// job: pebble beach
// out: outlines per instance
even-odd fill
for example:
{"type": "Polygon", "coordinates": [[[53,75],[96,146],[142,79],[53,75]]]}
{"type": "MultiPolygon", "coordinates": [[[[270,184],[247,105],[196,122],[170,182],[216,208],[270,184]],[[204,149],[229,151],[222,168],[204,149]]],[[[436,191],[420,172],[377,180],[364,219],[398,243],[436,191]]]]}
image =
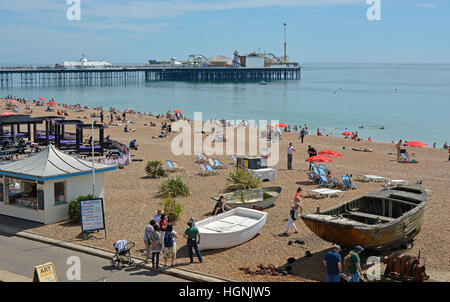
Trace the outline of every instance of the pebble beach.
{"type": "MultiPolygon", "coordinates": [[[[285,230],[290,208],[290,203],[299,185],[303,190],[302,205],[305,213],[315,212],[317,208],[327,209],[383,188],[384,183],[377,183],[354,181],[358,188],[344,193],[342,197],[318,199],[309,196],[308,191],[317,187],[308,180],[307,146],[311,145],[317,150],[335,150],[342,154],[343,158],[335,158],[325,166],[336,176],[368,174],[403,180],[413,183],[420,179],[425,189],[430,191],[423,226],[412,247],[404,252],[416,256],[418,252],[425,261],[427,272],[433,280],[450,281],[449,261],[450,257],[450,221],[448,213],[448,201],[450,190],[449,152],[440,149],[407,147],[408,152],[415,152],[416,164],[404,164],[396,161],[394,144],[378,142],[356,141],[335,137],[307,135],[302,145],[297,133],[283,132],[280,144],[280,161],[273,168],[277,170],[277,176],[274,181],[262,183],[262,186],[279,186],[283,189],[274,206],[265,210],[268,214],[267,223],[256,237],[241,245],[228,249],[202,252],[203,263],[190,264],[185,240],[181,238],[177,241],[177,255],[176,266],[237,281],[301,281],[312,282],[325,280],[325,272],[322,261],[326,252],[332,247],[331,243],[322,240],[309,230],[301,220],[297,220],[298,234],[290,233],[289,237],[280,236],[285,230]],[[284,267],[291,256],[297,260],[291,265],[293,274],[285,276],[260,275],[250,276],[239,268],[257,269],[258,264],[273,265],[278,268],[284,267]],[[286,170],[286,148],[291,141],[296,150],[293,156],[293,170],[286,170]],[[351,148],[371,148],[373,152],[354,152],[351,148]],[[287,244],[298,239],[306,244],[287,244]],[[312,257],[305,257],[305,251],[311,251],[312,257]]],[[[169,173],[170,177],[179,176],[186,182],[190,190],[189,197],[176,198],[183,205],[183,211],[173,228],[178,233],[183,233],[188,219],[192,217],[197,221],[209,217],[214,206],[211,196],[222,194],[227,186],[227,175],[234,169],[231,155],[214,156],[228,167],[220,170],[219,175],[205,176],[198,175],[201,171],[195,154],[174,156],[171,151],[171,142],[176,132],[165,138],[151,138],[160,134],[160,125],[164,120],[152,116],[128,113],[128,126],[136,132],[124,132],[125,123],[106,127],[104,135],[128,146],[131,139],[136,139],[139,151],[131,150],[131,163],[123,169],[105,173],[105,215],[107,231],[107,239],[100,234],[91,239],[82,241],[76,237],[81,231],[80,225],[63,222],[34,228],[26,231],[62,240],[75,242],[112,251],[112,244],[121,238],[137,243],[132,255],[145,259],[145,246],[142,239],[145,226],[161,206],[162,198],[158,196],[158,188],[165,178],[151,179],[146,177],[145,166],[148,161],[159,160],[165,165],[165,160],[175,160],[184,167],[184,171],[169,173]],[[156,127],[148,126],[150,122],[156,123],[156,127]]],[[[69,115],[66,119],[79,119],[87,123],[92,122],[91,114],[100,111],[89,109],[81,113],[55,105],[55,113],[45,112],[45,108],[32,105],[33,116],[57,115],[56,110],[65,109],[69,115]]],[[[5,101],[1,100],[0,113],[5,112],[5,101]]],[[[25,112],[24,104],[18,104],[20,114],[25,112]]],[[[107,124],[110,118],[104,117],[107,124]]],[[[94,118],[99,124],[100,118],[94,118]]]]}

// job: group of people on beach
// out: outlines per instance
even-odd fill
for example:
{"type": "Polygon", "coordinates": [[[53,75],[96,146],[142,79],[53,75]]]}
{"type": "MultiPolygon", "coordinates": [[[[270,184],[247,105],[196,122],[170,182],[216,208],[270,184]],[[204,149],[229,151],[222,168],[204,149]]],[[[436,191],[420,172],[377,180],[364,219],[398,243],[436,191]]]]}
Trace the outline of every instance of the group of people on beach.
{"type": "MultiPolygon", "coordinates": [[[[163,255],[164,262],[164,266],[167,266],[168,259],[170,259],[170,266],[174,266],[176,258],[176,254],[177,250],[176,245],[176,239],[180,238],[173,228],[174,221],[169,221],[167,215],[158,210],[153,218],[145,228],[143,240],[146,247],[146,256],[145,263],[148,263],[151,256],[152,262],[152,268],[159,268],[160,255],[163,255]]],[[[200,242],[200,234],[193,218],[190,218],[187,224],[188,226],[183,235],[183,236],[187,241],[188,250],[190,259],[190,263],[194,263],[193,250],[194,250],[200,263],[203,261],[198,246],[200,242]]]]}
{"type": "MultiPolygon", "coordinates": [[[[341,273],[346,272],[352,277],[347,282],[360,282],[360,279],[363,274],[360,263],[360,255],[364,248],[358,244],[344,259],[344,263],[342,263],[342,259],[340,253],[343,251],[339,245],[335,245],[325,256],[323,261],[326,272],[326,282],[340,282],[341,278],[341,273]]],[[[298,233],[298,229],[294,222],[303,214],[303,209],[301,201],[302,195],[302,188],[299,186],[292,201],[290,201],[290,211],[286,229],[281,236],[289,237],[289,230],[293,227],[295,235],[298,233]]]]}

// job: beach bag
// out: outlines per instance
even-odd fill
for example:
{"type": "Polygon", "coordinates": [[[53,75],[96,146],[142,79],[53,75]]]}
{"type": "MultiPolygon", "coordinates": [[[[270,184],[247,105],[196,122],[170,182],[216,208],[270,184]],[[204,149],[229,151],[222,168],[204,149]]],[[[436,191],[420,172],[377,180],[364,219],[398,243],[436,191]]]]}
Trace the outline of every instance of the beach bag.
{"type": "Polygon", "coordinates": [[[167,247],[172,247],[173,245],[173,236],[170,232],[166,232],[165,236],[164,237],[164,246],[167,247]]]}
{"type": "Polygon", "coordinates": [[[344,261],[343,262],[345,270],[348,271],[350,267],[353,263],[351,261],[351,256],[356,253],[352,251],[349,254],[344,257],[344,261]]]}

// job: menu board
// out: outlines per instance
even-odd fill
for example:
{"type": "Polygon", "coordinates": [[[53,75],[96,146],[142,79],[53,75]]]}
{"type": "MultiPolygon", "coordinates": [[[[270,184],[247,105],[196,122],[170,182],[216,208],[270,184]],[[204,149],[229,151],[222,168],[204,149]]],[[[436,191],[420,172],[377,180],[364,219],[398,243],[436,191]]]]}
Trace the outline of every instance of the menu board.
{"type": "Polygon", "coordinates": [[[103,198],[80,201],[81,219],[82,232],[89,231],[104,230],[105,227],[103,201],[103,198]]]}

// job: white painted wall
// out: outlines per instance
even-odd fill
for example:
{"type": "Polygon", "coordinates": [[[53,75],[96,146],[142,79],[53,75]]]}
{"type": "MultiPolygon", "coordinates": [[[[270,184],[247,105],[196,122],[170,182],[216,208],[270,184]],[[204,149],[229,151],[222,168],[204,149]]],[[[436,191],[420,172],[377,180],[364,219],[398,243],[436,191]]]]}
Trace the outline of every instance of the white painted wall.
{"type": "Polygon", "coordinates": [[[44,223],[45,219],[44,211],[35,210],[27,208],[20,207],[8,204],[3,203],[5,202],[0,202],[0,214],[8,216],[20,218],[28,220],[40,222],[44,223]]]}
{"type": "MultiPolygon", "coordinates": [[[[0,214],[40,222],[46,224],[50,224],[66,220],[68,219],[68,205],[70,201],[84,195],[92,194],[92,174],[87,175],[58,179],[45,182],[43,186],[44,190],[44,211],[24,208],[0,202],[0,214]],[[54,183],[66,181],[66,203],[57,205],[55,205],[54,190],[54,183]]],[[[95,191],[96,197],[104,198],[104,173],[95,173],[95,191]]]]}
{"type": "MultiPolygon", "coordinates": [[[[92,194],[92,174],[80,176],[49,181],[45,182],[44,187],[45,213],[45,224],[49,224],[62,221],[68,219],[68,203],[73,200],[81,196],[92,194]],[[54,184],[62,181],[66,181],[66,203],[57,205],[55,205],[54,190],[54,184]]],[[[104,198],[104,173],[97,173],[95,176],[95,191],[96,197],[104,198]]]]}

